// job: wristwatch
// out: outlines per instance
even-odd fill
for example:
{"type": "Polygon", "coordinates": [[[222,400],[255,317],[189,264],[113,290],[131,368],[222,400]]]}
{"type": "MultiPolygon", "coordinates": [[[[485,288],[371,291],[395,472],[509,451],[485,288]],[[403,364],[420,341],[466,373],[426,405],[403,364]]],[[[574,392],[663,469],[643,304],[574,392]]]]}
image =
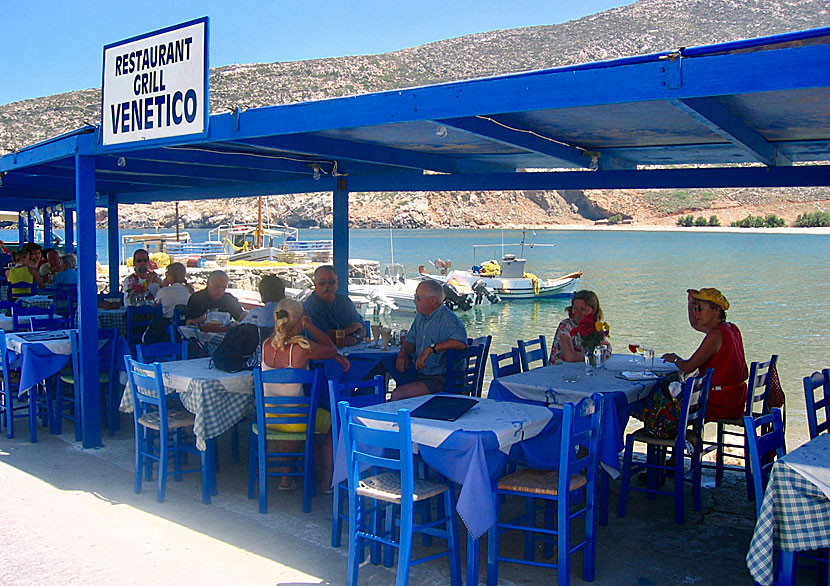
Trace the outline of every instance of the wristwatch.
{"type": "Polygon", "coordinates": [[[433,343],[429,346],[433,353],[433,354],[437,353],[436,343],[433,343]]]}

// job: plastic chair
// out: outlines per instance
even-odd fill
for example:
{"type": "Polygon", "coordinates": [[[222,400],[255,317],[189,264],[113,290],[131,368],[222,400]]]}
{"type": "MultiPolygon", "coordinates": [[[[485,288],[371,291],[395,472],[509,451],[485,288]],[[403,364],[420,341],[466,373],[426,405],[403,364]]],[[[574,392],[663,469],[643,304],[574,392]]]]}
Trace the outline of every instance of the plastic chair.
{"type": "Polygon", "coordinates": [[[522,372],[519,352],[518,348],[514,347],[510,351],[500,354],[494,353],[490,355],[493,378],[495,379],[519,373],[522,372]]]}
{"type": "Polygon", "coordinates": [[[12,385],[12,376],[20,371],[15,365],[17,361],[17,354],[7,349],[6,341],[6,333],[0,329],[0,369],[2,369],[2,381],[3,385],[0,406],[0,426],[6,424],[6,436],[10,439],[14,439],[14,419],[29,418],[29,399],[19,400],[16,385],[12,385]]]}
{"type": "MultiPolygon", "coordinates": [[[[116,356],[118,331],[114,329],[98,329],[99,356],[99,383],[104,400],[103,402],[109,436],[113,436],[120,423],[118,408],[120,402],[118,378],[118,366],[120,358],[116,356]]],[[[56,421],[56,433],[61,435],[64,418],[74,423],[76,441],[81,441],[82,426],[79,414],[81,391],[80,386],[75,384],[75,373],[80,371],[78,347],[78,334],[76,330],[69,330],[72,361],[71,370],[63,370],[58,376],[55,413],[56,421]],[[65,393],[64,385],[69,385],[72,390],[71,396],[65,393]]]]}
{"type": "Polygon", "coordinates": [[[202,484],[202,502],[210,505],[212,488],[209,454],[209,450],[199,451],[194,444],[185,443],[184,430],[194,425],[194,415],[184,410],[168,410],[160,363],[142,364],[125,355],[125,362],[134,404],[134,416],[136,440],[135,479],[134,491],[140,494],[145,471],[148,479],[152,480],[152,463],[158,461],[159,469],[158,473],[157,502],[164,502],[167,477],[172,474],[175,480],[180,480],[183,473],[200,472],[202,484]],[[199,455],[201,467],[192,469],[182,469],[182,456],[189,453],[199,455]],[[169,461],[172,453],[174,462],[173,471],[169,470],[169,461]],[[160,438],[157,449],[154,441],[156,434],[160,438]]]}
{"type": "Polygon", "coordinates": [[[724,470],[731,470],[744,471],[746,479],[748,499],[752,500],[755,496],[751,470],[747,454],[746,436],[744,426],[744,420],[745,416],[758,417],[768,412],[767,404],[771,380],[771,373],[777,362],[778,355],[772,355],[769,361],[751,363],[748,382],[747,399],[744,417],[717,420],[717,434],[715,442],[705,442],[704,456],[711,452],[715,452],[715,464],[704,463],[703,468],[712,468],[716,469],[715,482],[716,486],[720,486],[724,470]],[[730,456],[744,461],[744,466],[724,465],[724,456],[727,448],[731,448],[730,456]],[[728,443],[726,435],[741,438],[741,443],[728,443]]]}
{"type": "Polygon", "coordinates": [[[138,344],[136,347],[137,359],[141,362],[147,363],[156,361],[163,362],[185,360],[187,355],[187,343],[184,341],[179,343],[171,342],[164,342],[152,344],[138,344]]]}
{"type": "Polygon", "coordinates": [[[485,336],[481,336],[476,338],[468,338],[467,343],[468,346],[483,346],[484,350],[481,359],[484,364],[482,368],[482,372],[478,382],[478,386],[475,396],[479,397],[482,395],[482,391],[484,379],[484,371],[486,368],[486,359],[489,354],[489,352],[492,340],[492,335],[485,336]]]}
{"type": "Polygon", "coordinates": [[[45,308],[37,306],[23,306],[18,302],[12,308],[12,315],[13,331],[30,331],[31,326],[30,321],[32,316],[36,316],[39,318],[54,318],[54,305],[45,308]],[[21,317],[26,317],[30,319],[21,320],[21,317]]]}
{"type": "Polygon", "coordinates": [[[632,433],[627,435],[622,470],[618,516],[625,517],[629,490],[634,490],[648,493],[650,498],[658,494],[674,496],[675,502],[675,520],[677,524],[684,524],[684,481],[689,477],[692,483],[694,511],[701,511],[701,468],[703,423],[713,369],[709,369],[703,377],[691,377],[686,381],[682,393],[682,404],[680,412],[676,437],[667,439],[648,436],[644,426],[632,433]],[[646,462],[632,469],[633,446],[635,441],[645,443],[647,447],[647,458],[646,462]],[[631,475],[643,469],[648,469],[648,487],[644,488],[630,486],[631,475]],[[673,492],[659,490],[660,478],[665,471],[673,472],[674,482],[673,492]],[[690,471],[685,473],[685,452],[687,445],[692,447],[690,471]],[[664,460],[667,447],[671,448],[675,461],[673,466],[666,465],[664,460]]]}
{"type": "Polygon", "coordinates": [[[357,585],[360,559],[364,548],[375,543],[398,548],[399,552],[395,585],[404,586],[408,584],[410,566],[448,556],[450,568],[450,583],[454,586],[461,584],[460,561],[453,513],[455,498],[454,484],[441,484],[415,478],[414,470],[410,413],[405,409],[400,409],[395,413],[385,413],[352,407],[342,400],[338,405],[343,430],[348,476],[349,506],[349,560],[346,580],[349,586],[357,585]],[[412,560],[412,543],[415,532],[447,540],[447,551],[412,560]],[[437,518],[415,524],[414,515],[415,503],[426,502],[439,496],[437,518]],[[381,511],[385,512],[385,524],[382,529],[377,521],[381,511]],[[364,522],[370,517],[374,517],[374,523],[364,522]],[[396,541],[395,527],[400,530],[396,541]]]}
{"type": "Polygon", "coordinates": [[[142,337],[147,328],[156,316],[161,314],[161,306],[142,305],[144,306],[128,306],[126,312],[126,341],[132,352],[135,352],[135,345],[142,343],[142,337]]]}
{"type": "Polygon", "coordinates": [[[283,368],[263,371],[259,366],[254,371],[256,422],[252,424],[249,446],[248,498],[253,499],[257,482],[259,493],[259,513],[267,513],[267,480],[269,476],[301,477],[303,481],[302,509],[306,513],[311,512],[311,499],[315,492],[314,479],[314,441],[317,404],[322,372],[318,369],[308,370],[292,368],[283,368]],[[295,384],[310,385],[309,396],[270,397],[264,394],[264,383],[295,384]],[[303,442],[303,451],[267,451],[267,441],[303,442]],[[283,431],[269,426],[276,425],[304,426],[296,431],[283,431]],[[287,469],[271,471],[272,467],[287,469]]]}
{"type": "Polygon", "coordinates": [[[534,368],[545,366],[548,364],[548,360],[546,339],[544,335],[540,335],[539,337],[528,341],[520,340],[517,341],[519,352],[522,371],[525,372],[534,368]],[[535,366],[532,364],[538,361],[541,362],[535,366]]]}
{"type": "Polygon", "coordinates": [[[808,426],[811,440],[819,434],[830,430],[830,369],[824,369],[820,372],[815,372],[810,376],[803,378],[808,426]],[[822,389],[822,398],[816,399],[816,389],[822,389]]]}
{"type": "MultiPolygon", "coordinates": [[[[364,381],[336,382],[332,380],[328,381],[330,403],[332,410],[332,438],[334,453],[336,453],[340,432],[340,417],[336,407],[342,400],[354,407],[364,407],[385,402],[385,383],[383,375],[376,375],[372,380],[364,381]],[[356,390],[360,394],[355,394],[356,390]]],[[[348,505],[348,487],[346,481],[342,481],[334,488],[333,499],[332,528],[332,547],[340,547],[343,521],[348,521],[348,513],[344,504],[348,505]]]]}
{"type": "Polygon", "coordinates": [[[508,562],[536,566],[557,568],[559,586],[570,584],[570,556],[579,549],[583,549],[583,580],[593,581],[595,562],[596,506],[599,441],[602,404],[602,395],[596,394],[576,404],[566,403],[562,409],[562,434],[559,449],[559,470],[544,470],[524,469],[501,478],[497,485],[496,512],[499,519],[502,497],[512,495],[523,497],[527,499],[524,513],[509,521],[499,521],[488,532],[487,585],[494,586],[498,583],[498,562],[508,562]],[[524,559],[499,556],[501,535],[512,530],[523,531],[525,536],[524,559]],[[557,544],[556,564],[534,560],[536,540],[557,544]],[[584,537],[578,544],[572,544],[571,522],[582,516],[584,523],[584,537]],[[536,526],[538,510],[544,511],[544,527],[536,526]],[[551,507],[556,502],[556,515],[551,507]],[[571,506],[579,500],[579,506],[571,506]]]}
{"type": "Polygon", "coordinates": [[[15,301],[22,297],[31,296],[36,295],[38,290],[36,283],[23,282],[7,283],[7,300],[11,301],[15,301]]]}
{"type": "Polygon", "coordinates": [[[446,393],[461,394],[480,397],[481,387],[481,379],[483,379],[484,369],[486,362],[484,358],[484,345],[474,345],[462,350],[449,349],[447,353],[446,388],[446,393]]]}

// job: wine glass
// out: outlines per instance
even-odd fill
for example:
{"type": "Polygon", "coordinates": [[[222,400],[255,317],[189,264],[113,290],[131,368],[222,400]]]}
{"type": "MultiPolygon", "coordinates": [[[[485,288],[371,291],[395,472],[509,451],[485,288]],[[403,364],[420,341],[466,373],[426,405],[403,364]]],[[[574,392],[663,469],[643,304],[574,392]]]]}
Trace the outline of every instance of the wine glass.
{"type": "Polygon", "coordinates": [[[640,363],[640,361],[635,354],[642,354],[643,350],[642,346],[638,343],[629,343],[628,347],[630,351],[635,355],[628,361],[636,364],[640,363]]]}

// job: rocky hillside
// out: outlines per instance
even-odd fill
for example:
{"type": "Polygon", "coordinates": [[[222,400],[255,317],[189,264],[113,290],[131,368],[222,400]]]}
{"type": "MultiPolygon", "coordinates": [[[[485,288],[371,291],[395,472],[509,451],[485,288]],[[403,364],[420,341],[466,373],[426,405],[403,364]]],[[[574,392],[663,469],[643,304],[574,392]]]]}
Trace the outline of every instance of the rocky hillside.
{"type": "MultiPolygon", "coordinates": [[[[283,63],[231,65],[210,70],[211,111],[215,113],[238,107],[249,108],[332,97],[586,62],[830,25],[830,11],[825,0],[641,0],[635,3],[559,25],[529,27],[470,35],[379,55],[357,56],[283,63]]],[[[768,211],[790,219],[800,212],[828,208],[830,191],[823,189],[752,190],[707,190],[575,192],[513,192],[506,202],[500,193],[465,193],[353,194],[351,201],[355,226],[445,227],[462,226],[539,225],[585,222],[620,213],[640,221],[673,223],[676,214],[689,212],[716,213],[723,219],[768,211]]],[[[100,90],[88,89],[0,106],[0,152],[17,148],[88,123],[99,123],[100,90]]],[[[331,225],[331,203],[329,194],[268,197],[269,218],[300,226],[331,225]]],[[[181,203],[182,216],[190,227],[211,226],[226,219],[254,219],[256,202],[249,199],[181,203]]],[[[122,213],[125,225],[171,225],[173,214],[172,204],[142,207],[139,213],[122,213]]]]}

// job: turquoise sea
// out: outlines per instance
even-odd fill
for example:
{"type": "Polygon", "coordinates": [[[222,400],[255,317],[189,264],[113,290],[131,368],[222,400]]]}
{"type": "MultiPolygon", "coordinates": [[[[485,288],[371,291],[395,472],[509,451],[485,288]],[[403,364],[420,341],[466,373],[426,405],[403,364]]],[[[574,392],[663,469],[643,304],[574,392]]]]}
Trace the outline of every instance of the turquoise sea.
{"type": "MultiPolygon", "coordinates": [[[[811,234],[757,233],[725,233],[541,230],[527,233],[527,243],[556,245],[552,247],[524,247],[527,269],[542,277],[553,277],[579,269],[584,272],[580,288],[596,290],[611,331],[611,341],[617,351],[627,351],[627,344],[633,341],[655,349],[656,355],[672,351],[688,358],[703,337],[689,326],[686,315],[686,288],[719,287],[732,305],[727,318],[741,328],[748,361],[768,359],[771,354],[778,353],[780,378],[788,398],[788,433],[799,443],[807,436],[801,379],[815,370],[830,367],[830,237],[811,234]]],[[[393,230],[388,230],[351,230],[350,257],[380,260],[381,265],[393,261],[402,263],[410,274],[417,273],[417,266],[439,258],[451,260],[455,268],[468,268],[473,262],[473,244],[519,243],[521,230],[393,230]]],[[[568,304],[562,300],[512,302],[477,308],[460,315],[471,336],[493,334],[493,351],[507,351],[518,339],[553,333],[568,304]]],[[[330,230],[301,230],[301,239],[331,238],[330,230]]],[[[106,230],[98,231],[98,257],[106,263],[106,230]]],[[[476,253],[477,262],[502,255],[499,247],[476,253]]],[[[207,230],[189,230],[194,240],[206,240],[207,230]]],[[[407,316],[391,315],[383,319],[405,325],[407,316]]],[[[506,246],[505,251],[520,254],[517,246],[506,246]]]]}

